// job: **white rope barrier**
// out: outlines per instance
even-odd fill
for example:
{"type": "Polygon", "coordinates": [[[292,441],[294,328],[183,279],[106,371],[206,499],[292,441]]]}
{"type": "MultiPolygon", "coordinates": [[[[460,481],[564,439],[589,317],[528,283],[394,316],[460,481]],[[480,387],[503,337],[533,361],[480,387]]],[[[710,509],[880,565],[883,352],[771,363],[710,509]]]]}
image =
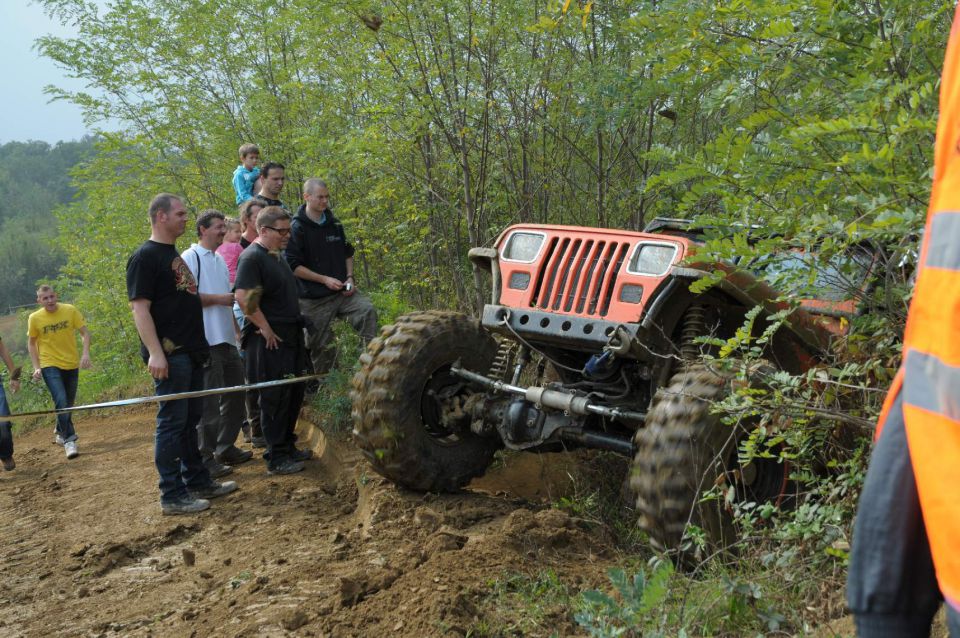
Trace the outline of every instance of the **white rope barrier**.
{"type": "Polygon", "coordinates": [[[13,414],[6,416],[0,416],[0,422],[8,421],[99,409],[110,408],[194,398],[268,388],[298,383],[302,383],[315,379],[323,379],[327,375],[306,375],[303,376],[263,382],[247,385],[235,386],[202,390],[117,400],[113,401],[42,411],[37,411],[13,414]]]}

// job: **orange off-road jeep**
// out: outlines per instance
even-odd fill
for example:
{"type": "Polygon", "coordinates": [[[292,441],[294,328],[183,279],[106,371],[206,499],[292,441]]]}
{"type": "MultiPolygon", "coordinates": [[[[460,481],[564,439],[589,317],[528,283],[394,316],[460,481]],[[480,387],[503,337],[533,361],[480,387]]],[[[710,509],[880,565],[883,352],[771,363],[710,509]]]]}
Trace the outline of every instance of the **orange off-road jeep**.
{"type": "MultiPolygon", "coordinates": [[[[661,549],[678,549],[687,524],[697,524],[714,542],[729,541],[733,530],[729,499],[701,500],[701,492],[719,485],[741,502],[781,502],[789,488],[789,469],[777,459],[738,460],[738,444],[753,428],[748,422],[732,427],[711,412],[711,404],[731,391],[732,378],[701,363],[702,336],[728,337],[744,324],[746,313],[759,305],[767,315],[785,308],[771,284],[802,263],[802,256],[791,252],[767,261],[762,278],[748,269],[725,263],[698,263],[694,254],[700,238],[685,221],[656,219],[641,232],[546,225],[516,225],[503,232],[492,248],[472,248],[469,259],[492,274],[492,295],[479,320],[455,312],[425,311],[402,316],[367,347],[352,386],[354,437],[378,473],[399,484],[415,490],[453,491],[485,472],[498,449],[552,451],[581,447],[607,449],[633,458],[630,483],[635,493],[640,525],[661,549]],[[691,292],[690,284],[719,268],[729,275],[703,293],[691,292]]],[[[803,300],[763,353],[768,367],[799,373],[816,364],[840,329],[842,318],[856,312],[848,290],[864,286],[872,264],[870,255],[858,255],[820,273],[821,298],[803,300]]]]}

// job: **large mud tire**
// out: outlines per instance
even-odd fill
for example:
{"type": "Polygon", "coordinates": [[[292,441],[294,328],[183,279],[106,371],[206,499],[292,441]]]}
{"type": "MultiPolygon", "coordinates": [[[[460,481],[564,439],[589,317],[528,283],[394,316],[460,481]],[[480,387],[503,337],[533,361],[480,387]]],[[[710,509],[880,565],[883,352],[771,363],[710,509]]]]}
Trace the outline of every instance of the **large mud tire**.
{"type": "Polygon", "coordinates": [[[720,415],[711,413],[711,406],[732,391],[731,378],[699,365],[691,365],[676,373],[666,387],[657,392],[645,424],[635,435],[636,452],[631,475],[631,486],[635,493],[640,527],[646,531],[654,547],[677,556],[680,562],[690,564],[704,557],[691,548],[684,548],[684,535],[688,525],[696,525],[705,532],[708,551],[728,549],[738,538],[731,510],[723,498],[723,489],[733,484],[740,499],[775,500],[781,499],[788,482],[784,466],[773,461],[756,462],[748,470],[740,466],[737,453],[738,443],[751,429],[749,424],[730,425],[722,422],[720,415]],[[703,499],[703,493],[717,486],[722,487],[720,498],[703,499]],[[742,476],[751,475],[751,484],[744,487],[742,476]]]}
{"type": "Polygon", "coordinates": [[[383,329],[379,337],[372,341],[360,359],[361,367],[353,379],[352,412],[355,440],[376,471],[397,484],[414,490],[443,492],[456,491],[486,471],[501,444],[498,438],[476,436],[465,427],[453,432],[443,430],[430,396],[447,389],[456,389],[461,398],[470,392],[466,385],[449,374],[450,365],[459,360],[464,368],[483,373],[489,368],[496,352],[496,342],[476,321],[460,313],[428,311],[405,315],[383,329]]]}

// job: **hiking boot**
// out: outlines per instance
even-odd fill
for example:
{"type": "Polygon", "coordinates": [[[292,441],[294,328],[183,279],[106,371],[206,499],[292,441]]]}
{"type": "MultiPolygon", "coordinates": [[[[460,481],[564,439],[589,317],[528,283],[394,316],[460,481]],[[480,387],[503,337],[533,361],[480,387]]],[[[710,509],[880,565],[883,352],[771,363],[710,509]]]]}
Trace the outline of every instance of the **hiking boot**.
{"type": "Polygon", "coordinates": [[[203,499],[199,499],[191,497],[183,497],[175,501],[167,503],[161,502],[162,515],[178,515],[198,513],[207,509],[210,507],[210,501],[203,499]]]}
{"type": "Polygon", "coordinates": [[[222,464],[214,460],[212,460],[205,464],[211,478],[214,479],[229,475],[233,472],[233,468],[231,466],[222,464]]]}
{"type": "Polygon", "coordinates": [[[8,458],[0,459],[0,463],[2,463],[3,469],[6,471],[11,471],[15,469],[16,465],[14,459],[12,457],[8,458]]]}
{"type": "Polygon", "coordinates": [[[74,441],[69,441],[64,444],[65,453],[67,459],[71,459],[76,458],[79,454],[77,443],[74,441]]]}
{"type": "Polygon", "coordinates": [[[252,436],[251,439],[251,444],[253,448],[266,448],[267,444],[265,438],[261,436],[252,436]]]}
{"type": "Polygon", "coordinates": [[[312,449],[295,449],[292,454],[292,458],[296,461],[306,461],[312,459],[314,454],[312,449]]]}
{"type": "Polygon", "coordinates": [[[249,461],[253,456],[252,452],[233,447],[225,452],[224,453],[215,455],[216,461],[224,465],[228,465],[235,466],[249,461]]]}
{"type": "Polygon", "coordinates": [[[190,496],[199,500],[215,498],[229,494],[237,490],[239,485],[234,481],[225,481],[220,483],[214,482],[207,486],[201,488],[189,490],[190,496]]]}
{"type": "Polygon", "coordinates": [[[270,466],[268,466],[268,474],[273,475],[284,475],[296,473],[304,470],[305,466],[303,462],[290,459],[286,459],[270,466]]]}

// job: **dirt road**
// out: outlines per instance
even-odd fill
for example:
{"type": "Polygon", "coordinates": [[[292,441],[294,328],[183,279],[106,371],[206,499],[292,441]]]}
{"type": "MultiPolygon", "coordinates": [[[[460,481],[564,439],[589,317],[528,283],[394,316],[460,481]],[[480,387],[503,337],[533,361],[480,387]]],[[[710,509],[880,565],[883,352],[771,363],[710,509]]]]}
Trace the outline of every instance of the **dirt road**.
{"type": "MultiPolygon", "coordinates": [[[[576,589],[604,584],[606,570],[618,561],[611,545],[563,512],[549,507],[539,497],[569,489],[564,463],[531,456],[514,457],[460,495],[436,496],[401,491],[372,473],[348,440],[330,441],[305,421],[301,424],[318,457],[299,476],[267,477],[261,461],[246,463],[233,474],[241,489],[196,517],[162,517],[160,513],[152,455],[153,412],[144,410],[77,418],[81,456],[68,462],[45,426],[17,439],[16,471],[0,474],[0,636],[209,636],[291,635],[336,636],[450,636],[482,633],[477,627],[494,627],[498,611],[489,595],[493,583],[517,574],[537,574],[549,569],[564,583],[576,589]]],[[[524,635],[579,634],[568,612],[523,630],[524,635]]]]}

